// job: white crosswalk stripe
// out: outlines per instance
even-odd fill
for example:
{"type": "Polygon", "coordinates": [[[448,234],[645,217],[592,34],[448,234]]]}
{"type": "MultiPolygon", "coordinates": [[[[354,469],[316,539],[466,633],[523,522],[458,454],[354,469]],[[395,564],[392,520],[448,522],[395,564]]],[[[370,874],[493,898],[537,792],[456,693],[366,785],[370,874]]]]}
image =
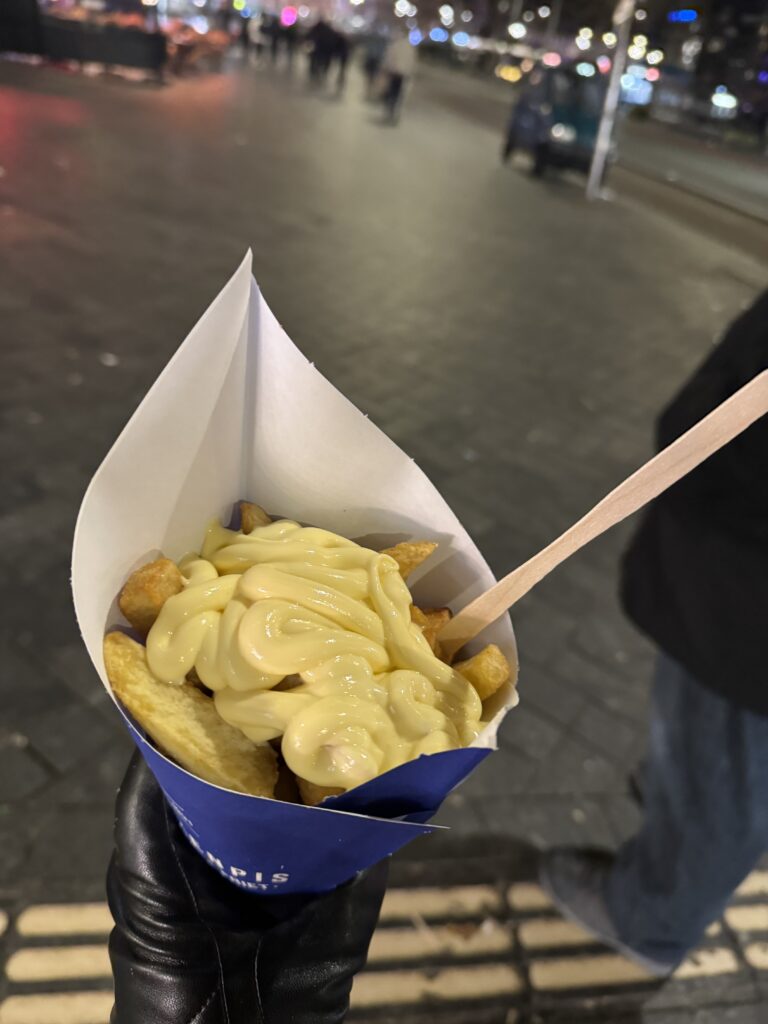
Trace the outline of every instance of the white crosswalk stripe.
{"type": "Polygon", "coordinates": [[[111,977],[110,963],[106,945],[77,945],[62,947],[39,947],[22,949],[12,954],[6,965],[6,975],[11,982],[30,982],[111,977]]]}
{"type": "Polygon", "coordinates": [[[369,953],[369,962],[374,963],[439,957],[460,958],[495,955],[512,950],[513,940],[508,927],[490,918],[479,924],[469,923],[456,923],[443,926],[428,926],[401,928],[381,928],[374,934],[369,953]]]}
{"type": "Polygon", "coordinates": [[[370,972],[359,975],[353,986],[352,1005],[354,1009],[407,1004],[414,1004],[424,1001],[450,1001],[515,995],[521,991],[522,983],[519,974],[512,966],[505,964],[452,967],[435,972],[403,971],[370,972]]]}
{"type": "Polygon", "coordinates": [[[728,908],[725,913],[725,918],[729,926],[737,931],[752,932],[768,932],[768,905],[737,905],[728,908]]]}
{"type": "Polygon", "coordinates": [[[390,890],[386,895],[382,907],[381,920],[385,922],[393,920],[410,920],[416,917],[431,919],[444,917],[459,918],[472,917],[501,911],[502,907],[499,893],[491,886],[476,885],[445,888],[419,888],[390,890]]]}
{"type": "Polygon", "coordinates": [[[89,992],[85,993],[63,993],[40,995],[27,995],[11,996],[0,1005],[0,1024],[104,1024],[108,1021],[113,1002],[112,994],[103,992],[89,992]]]}
{"type": "Polygon", "coordinates": [[[764,971],[768,971],[768,942],[758,942],[747,945],[744,951],[747,960],[751,966],[758,970],[764,971]]]}
{"type": "Polygon", "coordinates": [[[20,935],[26,937],[84,935],[107,935],[112,927],[112,919],[106,903],[84,903],[82,904],[48,904],[29,907],[20,916],[16,924],[16,929],[20,935]]]}

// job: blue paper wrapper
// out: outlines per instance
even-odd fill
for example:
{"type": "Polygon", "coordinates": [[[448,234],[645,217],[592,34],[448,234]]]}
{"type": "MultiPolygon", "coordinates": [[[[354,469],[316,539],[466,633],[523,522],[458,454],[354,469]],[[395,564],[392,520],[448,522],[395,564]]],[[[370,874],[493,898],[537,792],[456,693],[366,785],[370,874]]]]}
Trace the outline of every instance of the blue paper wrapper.
{"type": "MultiPolygon", "coordinates": [[[[437,540],[439,552],[408,582],[419,605],[461,607],[494,583],[494,577],[473,542],[429,480],[406,454],[343,397],[293,345],[266,305],[251,275],[249,255],[162,372],[96,473],[82,502],[75,534],[72,569],[75,608],[86,647],[106,687],[102,647],[105,631],[121,621],[115,599],[131,570],[162,552],[173,559],[196,548],[211,517],[227,519],[234,499],[244,496],[279,514],[382,547],[410,538],[437,540]]],[[[162,755],[123,712],[139,747],[167,797],[188,840],[213,867],[239,888],[269,893],[304,893],[326,891],[432,829],[426,823],[449,793],[495,748],[496,730],[507,711],[515,705],[516,649],[511,623],[505,618],[487,629],[476,643],[497,642],[513,665],[513,681],[486,704],[483,733],[470,748],[421,757],[315,808],[232,792],[200,780],[162,755]]]]}

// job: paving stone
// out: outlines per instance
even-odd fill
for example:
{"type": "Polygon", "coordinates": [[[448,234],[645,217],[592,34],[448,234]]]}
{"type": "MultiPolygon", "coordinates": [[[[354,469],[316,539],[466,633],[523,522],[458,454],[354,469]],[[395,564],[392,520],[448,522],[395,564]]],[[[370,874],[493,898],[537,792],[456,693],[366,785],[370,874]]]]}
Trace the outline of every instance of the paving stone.
{"type": "Polygon", "coordinates": [[[499,742],[502,747],[520,751],[529,757],[538,760],[547,757],[562,736],[562,727],[554,720],[547,717],[528,702],[522,702],[504,721],[499,732],[499,742]]]}
{"type": "Polygon", "coordinates": [[[620,719],[601,706],[591,704],[584,707],[573,724],[574,731],[582,738],[588,741],[592,747],[617,764],[626,766],[626,770],[630,769],[639,749],[644,743],[644,733],[634,725],[620,719]]]}
{"type": "Polygon", "coordinates": [[[627,796],[612,795],[600,798],[600,805],[611,829],[614,838],[617,844],[623,842],[637,831],[642,821],[642,814],[641,810],[635,801],[627,796]]]}
{"type": "Polygon", "coordinates": [[[550,756],[537,764],[529,785],[530,791],[536,793],[624,793],[626,788],[626,769],[610,761],[573,735],[565,735],[550,756]]]}
{"type": "Polygon", "coordinates": [[[0,741],[0,803],[24,800],[45,785],[51,778],[51,773],[46,766],[34,757],[25,738],[17,734],[13,734],[0,741]]]}
{"type": "Polygon", "coordinates": [[[612,847],[614,842],[610,829],[598,804],[591,800],[573,796],[567,797],[517,795],[503,798],[484,800],[481,809],[486,827],[492,833],[513,837],[542,849],[557,845],[592,845],[612,847]]]}

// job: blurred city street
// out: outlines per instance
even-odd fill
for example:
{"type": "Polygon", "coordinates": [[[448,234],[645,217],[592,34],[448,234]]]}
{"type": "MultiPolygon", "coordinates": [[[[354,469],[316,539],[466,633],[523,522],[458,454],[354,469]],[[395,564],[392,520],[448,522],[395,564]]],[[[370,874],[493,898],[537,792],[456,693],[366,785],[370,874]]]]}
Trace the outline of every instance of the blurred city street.
{"type": "MultiPolygon", "coordinates": [[[[421,67],[396,128],[382,123],[354,70],[342,95],[308,93],[304,79],[230,58],[224,75],[183,78],[162,89],[15,63],[0,63],[0,289],[3,482],[0,511],[3,715],[0,730],[0,907],[11,914],[33,903],[102,901],[115,794],[132,746],[79,641],[71,604],[69,562],[75,516],[88,480],[150,384],[250,247],[256,280],[290,337],[330,380],[422,466],[462,520],[499,576],[538,551],[650,455],[655,416],[733,318],[766,284],[768,191],[748,159],[722,157],[721,184],[682,191],[645,167],[654,150],[629,144],[626,163],[611,175],[612,200],[589,203],[575,174],[534,180],[522,157],[503,167],[498,157],[505,118],[503,92],[444,69],[421,67]],[[728,189],[738,190],[742,213],[728,209],[728,189]]],[[[536,588],[513,613],[520,654],[519,706],[504,723],[500,748],[446,803],[437,820],[453,830],[410,847],[394,864],[396,885],[483,887],[492,894],[527,880],[517,844],[587,843],[614,848],[639,820],[626,780],[642,755],[653,650],[622,616],[616,593],[620,554],[632,529],[631,522],[593,543],[536,588]]],[[[564,1007],[537,992],[525,944],[515,938],[520,982],[494,976],[459,996],[480,1006],[440,1021],[592,1020],[662,1024],[756,1024],[768,993],[768,977],[734,924],[710,940],[720,952],[638,1008],[575,998],[564,1007]]],[[[669,167],[696,163],[697,141],[683,141],[669,167]]],[[[356,1013],[386,1005],[364,981],[356,1013]]],[[[510,912],[542,909],[524,890],[510,912]]],[[[493,895],[464,916],[494,917],[493,895]]],[[[768,879],[749,890],[768,903],[768,879]]]]}

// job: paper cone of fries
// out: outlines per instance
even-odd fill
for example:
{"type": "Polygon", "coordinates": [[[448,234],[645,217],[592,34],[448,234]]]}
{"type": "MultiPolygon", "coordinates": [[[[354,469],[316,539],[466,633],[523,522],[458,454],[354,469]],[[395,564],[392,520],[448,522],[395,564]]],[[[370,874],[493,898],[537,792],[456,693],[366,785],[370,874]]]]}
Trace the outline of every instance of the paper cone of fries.
{"type": "MultiPolygon", "coordinates": [[[[412,537],[438,541],[438,550],[409,583],[417,604],[459,608],[495,582],[491,570],[456,517],[417,465],[328,382],[292,343],[271,313],[253,279],[249,254],[157,379],[93,477],[81,507],[74,540],[72,579],[77,619],[92,661],[110,694],[102,650],[105,632],[124,623],[115,600],[131,571],[161,553],[174,560],[199,546],[204,527],[214,516],[228,521],[234,501],[244,497],[283,517],[329,530],[377,549],[412,537]]],[[[430,829],[426,823],[445,798],[495,747],[497,728],[515,699],[516,651],[512,626],[506,617],[487,630],[476,646],[494,641],[512,665],[512,680],[484,705],[484,729],[472,746],[419,757],[315,807],[234,792],[199,779],[163,754],[116,701],[135,740],[164,791],[187,838],[220,873],[242,888],[273,893],[319,892],[334,887],[430,829]]]]}

